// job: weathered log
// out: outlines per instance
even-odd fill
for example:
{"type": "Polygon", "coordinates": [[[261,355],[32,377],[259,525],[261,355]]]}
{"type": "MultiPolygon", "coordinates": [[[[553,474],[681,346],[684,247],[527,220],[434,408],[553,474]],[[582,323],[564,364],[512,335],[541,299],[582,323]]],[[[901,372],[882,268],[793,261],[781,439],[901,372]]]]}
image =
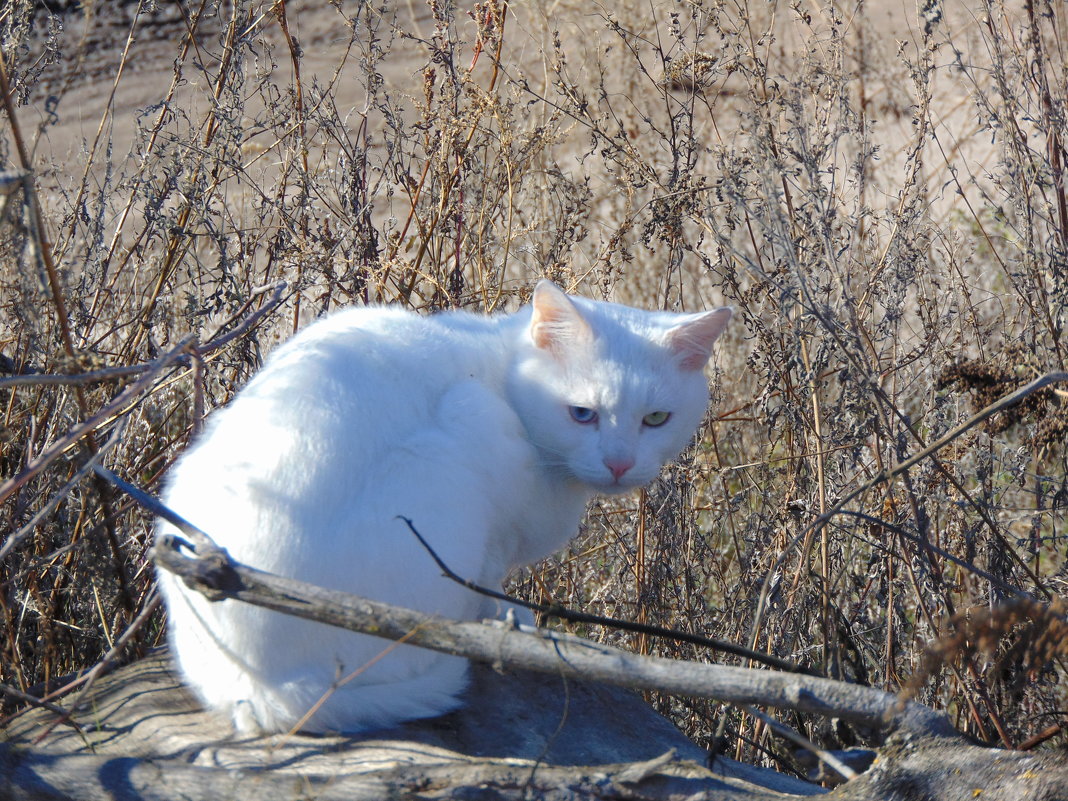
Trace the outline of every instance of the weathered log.
{"type": "Polygon", "coordinates": [[[464,709],[444,716],[361,737],[288,735],[235,737],[228,722],[202,708],[172,673],[164,652],[103,678],[92,691],[84,714],[76,716],[82,730],[58,727],[39,743],[34,740],[56,716],[40,708],[21,715],[0,734],[0,799],[47,799],[227,799],[257,801],[295,801],[300,798],[463,797],[473,791],[487,798],[522,798],[528,791],[541,798],[674,797],[705,793],[714,798],[783,799],[819,792],[816,785],[719,757],[708,769],[707,755],[632,692],[546,674],[502,673],[476,665],[464,709]]]}
{"type": "MultiPolygon", "coordinates": [[[[433,799],[651,799],[705,799],[709,801],[782,801],[820,792],[814,785],[719,757],[707,768],[705,754],[630,692],[543,674],[498,672],[476,665],[466,707],[456,713],[364,737],[311,737],[299,735],[235,739],[228,723],[204,710],[178,682],[160,653],[102,679],[91,693],[86,712],[78,716],[81,732],[63,726],[36,742],[55,714],[41,708],[24,713],[0,733],[0,801],[133,801],[193,800],[276,801],[406,798],[433,799]]],[[[980,747],[956,739],[917,737],[895,734],[868,770],[825,797],[855,801],[934,799],[941,801],[1058,801],[1068,798],[1068,761],[1061,749],[1029,754],[980,747]]]]}
{"type": "Polygon", "coordinates": [[[1033,753],[984,747],[944,738],[934,739],[901,735],[893,738],[880,752],[874,764],[857,778],[837,788],[828,798],[861,801],[880,799],[896,801],[1063,801],[1068,798],[1068,755],[1062,747],[1033,753]]]}

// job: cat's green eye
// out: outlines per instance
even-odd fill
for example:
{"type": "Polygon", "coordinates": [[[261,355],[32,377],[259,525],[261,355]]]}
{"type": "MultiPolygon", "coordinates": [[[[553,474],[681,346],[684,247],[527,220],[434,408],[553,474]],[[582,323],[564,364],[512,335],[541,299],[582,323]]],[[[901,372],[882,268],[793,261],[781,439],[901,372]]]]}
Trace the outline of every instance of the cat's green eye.
{"type": "Polygon", "coordinates": [[[590,408],[578,406],[569,406],[569,412],[573,420],[581,424],[588,424],[597,421],[597,412],[590,408]]]}
{"type": "Polygon", "coordinates": [[[662,425],[667,422],[671,415],[671,413],[666,411],[657,411],[645,415],[643,419],[643,424],[649,427],[657,427],[662,425]]]}

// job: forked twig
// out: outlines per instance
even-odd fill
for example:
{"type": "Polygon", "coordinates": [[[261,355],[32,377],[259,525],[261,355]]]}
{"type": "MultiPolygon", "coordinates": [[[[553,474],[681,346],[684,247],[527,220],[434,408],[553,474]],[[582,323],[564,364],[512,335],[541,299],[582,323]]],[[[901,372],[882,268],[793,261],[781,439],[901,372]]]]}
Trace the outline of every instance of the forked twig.
{"type": "Polygon", "coordinates": [[[224,550],[220,548],[201,530],[187,521],[147,492],[125,481],[108,469],[98,465],[93,468],[96,474],[128,495],[138,504],[177,528],[188,539],[180,544],[196,551],[198,558],[204,558],[211,552],[223,555],[225,559],[229,559],[224,550]]]}
{"type": "MultiPolygon", "coordinates": [[[[590,623],[703,646],[757,661],[785,672],[809,675],[820,675],[811,670],[773,656],[750,650],[729,642],[648,624],[643,624],[575,611],[557,604],[548,605],[529,602],[478,585],[454,573],[422,536],[409,518],[399,516],[406,524],[448,578],[480,594],[572,622],[590,623]]],[[[206,554],[205,549],[212,549],[221,554],[226,554],[200,530],[185,520],[147,493],[117,477],[113,472],[101,467],[94,467],[97,474],[128,494],[138,503],[175,526],[188,540],[188,544],[201,556],[206,554]]]]}

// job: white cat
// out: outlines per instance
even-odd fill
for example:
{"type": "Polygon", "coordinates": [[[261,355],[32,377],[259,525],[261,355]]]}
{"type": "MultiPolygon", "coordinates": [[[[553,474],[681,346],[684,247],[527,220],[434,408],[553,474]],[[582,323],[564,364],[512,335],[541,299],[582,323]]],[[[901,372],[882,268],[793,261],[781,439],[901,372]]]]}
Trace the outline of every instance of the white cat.
{"type": "MultiPolygon", "coordinates": [[[[406,516],[456,574],[496,588],[510,568],[546,557],[573,537],[588,501],[596,493],[621,493],[649,482],[689,442],[707,407],[708,389],[702,370],[731,315],[730,308],[695,314],[651,312],[569,296],[549,281],[540,282],[530,306],[505,317],[452,312],[427,317],[391,307],[346,309],[314,324],[280,347],[228,407],[214,414],[203,435],[171,472],[164,502],[243,563],[263,570],[442,616],[468,620],[488,610],[484,597],[446,579],[398,515],[406,516]]],[[[161,570],[173,652],[187,681],[209,706],[228,712],[241,732],[285,731],[328,695],[302,729],[357,732],[445,712],[457,706],[466,681],[466,660],[404,645],[373,662],[391,643],[228,600],[213,604],[161,570]]]]}

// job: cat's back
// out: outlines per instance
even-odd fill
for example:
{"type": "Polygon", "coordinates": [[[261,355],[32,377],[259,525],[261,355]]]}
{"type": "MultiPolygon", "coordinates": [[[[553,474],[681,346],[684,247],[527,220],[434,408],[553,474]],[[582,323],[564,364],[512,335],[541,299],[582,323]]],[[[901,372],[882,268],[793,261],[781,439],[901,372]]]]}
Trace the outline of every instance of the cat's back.
{"type": "Polygon", "coordinates": [[[328,476],[344,475],[350,480],[373,474],[374,465],[397,443],[414,431],[432,426],[442,400],[459,381],[475,379],[491,393],[501,392],[508,357],[502,318],[455,312],[427,316],[391,307],[358,307],[340,311],[305,328],[270,354],[263,367],[228,406],[213,413],[204,432],[177,467],[172,477],[172,490],[224,492],[227,486],[286,485],[296,492],[333,485],[328,476]]]}
{"type": "Polygon", "coordinates": [[[311,325],[277,348],[231,405],[245,415],[265,414],[271,425],[289,426],[295,424],[305,429],[317,420],[344,415],[355,425],[364,419],[381,428],[391,417],[401,421],[433,406],[459,376],[475,377],[491,386],[501,383],[505,359],[499,318],[456,312],[426,316],[398,308],[370,306],[342,310],[311,325]]]}
{"type": "Polygon", "coordinates": [[[298,390],[314,387],[319,391],[329,392],[332,386],[341,391],[358,390],[359,394],[373,393],[376,387],[410,386],[431,394],[457,375],[457,369],[471,368],[491,382],[496,371],[495,360],[501,356],[500,318],[457,312],[424,315],[393,307],[369,306],[342,310],[307,327],[277,349],[241,395],[265,395],[276,389],[298,390]],[[372,385],[366,381],[371,376],[376,380],[372,385]]]}

